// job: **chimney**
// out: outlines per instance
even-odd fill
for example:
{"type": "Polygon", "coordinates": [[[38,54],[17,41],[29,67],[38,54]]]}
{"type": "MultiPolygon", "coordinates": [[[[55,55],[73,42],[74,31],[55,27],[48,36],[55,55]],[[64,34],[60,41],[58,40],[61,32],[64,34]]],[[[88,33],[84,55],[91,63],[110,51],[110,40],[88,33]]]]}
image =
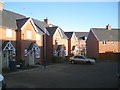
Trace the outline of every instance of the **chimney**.
{"type": "Polygon", "coordinates": [[[113,29],[112,28],[112,26],[108,24],[107,26],[106,24],[106,29],[109,30],[113,29]]]}
{"type": "Polygon", "coordinates": [[[46,18],[45,20],[44,18],[44,22],[49,25],[49,21],[47,17],[46,18]]]}
{"type": "Polygon", "coordinates": [[[3,9],[3,6],[4,4],[1,0],[0,3],[0,11],[4,10],[3,9]]]}

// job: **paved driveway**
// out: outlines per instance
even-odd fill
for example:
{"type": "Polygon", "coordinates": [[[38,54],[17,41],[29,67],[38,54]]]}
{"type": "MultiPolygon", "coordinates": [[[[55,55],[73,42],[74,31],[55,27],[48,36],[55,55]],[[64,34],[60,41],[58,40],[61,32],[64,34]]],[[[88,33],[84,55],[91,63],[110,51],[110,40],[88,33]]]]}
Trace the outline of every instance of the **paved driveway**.
{"type": "Polygon", "coordinates": [[[10,88],[117,88],[118,86],[118,79],[116,75],[118,71],[117,72],[118,66],[116,62],[99,62],[94,65],[87,65],[73,64],[65,63],[50,65],[45,69],[41,66],[38,68],[32,70],[24,71],[19,72],[11,74],[5,76],[7,83],[7,87],[10,88]]]}

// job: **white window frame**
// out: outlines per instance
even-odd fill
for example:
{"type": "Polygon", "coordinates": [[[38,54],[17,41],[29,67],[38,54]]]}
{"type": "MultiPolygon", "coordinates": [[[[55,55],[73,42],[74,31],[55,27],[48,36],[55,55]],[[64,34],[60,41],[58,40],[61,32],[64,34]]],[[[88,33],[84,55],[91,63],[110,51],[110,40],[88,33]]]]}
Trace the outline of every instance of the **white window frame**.
{"type": "Polygon", "coordinates": [[[12,30],[10,29],[6,29],[6,37],[11,38],[12,38],[12,30]]]}
{"type": "Polygon", "coordinates": [[[58,36],[56,36],[55,41],[57,44],[59,41],[59,40],[58,36]]]}
{"type": "Polygon", "coordinates": [[[105,45],[108,43],[106,41],[102,41],[102,44],[105,45]]]}
{"type": "Polygon", "coordinates": [[[27,52],[28,52],[26,48],[24,51],[24,55],[27,56],[27,52]]]}
{"type": "Polygon", "coordinates": [[[114,41],[111,41],[111,45],[114,46],[115,45],[114,41]]]}
{"type": "Polygon", "coordinates": [[[27,39],[32,39],[32,32],[29,30],[27,30],[27,39]]]}
{"type": "Polygon", "coordinates": [[[38,34],[36,34],[36,41],[39,41],[40,39],[40,35],[38,34]]]}

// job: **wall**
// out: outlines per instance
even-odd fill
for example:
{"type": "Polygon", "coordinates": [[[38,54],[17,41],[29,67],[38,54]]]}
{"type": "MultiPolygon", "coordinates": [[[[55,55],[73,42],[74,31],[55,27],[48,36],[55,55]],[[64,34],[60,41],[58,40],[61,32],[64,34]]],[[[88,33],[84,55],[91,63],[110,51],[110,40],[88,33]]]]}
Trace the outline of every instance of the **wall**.
{"type": "Polygon", "coordinates": [[[17,59],[21,60],[19,59],[25,60],[26,64],[28,64],[29,60],[29,55],[27,56],[25,56],[24,50],[30,48],[28,47],[32,44],[30,43],[35,43],[35,41],[38,45],[40,49],[40,54],[41,54],[40,58],[36,59],[35,58],[35,63],[38,59],[39,60],[41,64],[41,60],[43,59],[43,35],[39,35],[40,39],[39,41],[36,41],[36,34],[37,34],[31,22],[32,21],[28,22],[27,22],[26,26],[23,28],[24,29],[20,31],[20,30],[17,31],[17,35],[18,35],[20,36],[16,39],[20,39],[18,43],[19,44],[18,47],[18,53],[21,53],[17,55],[19,56],[16,57],[20,57],[17,59]],[[32,32],[32,35],[30,39],[27,38],[27,32],[28,30],[32,32]],[[20,45],[20,49],[19,47],[20,45]]]}
{"type": "MultiPolygon", "coordinates": [[[[63,39],[58,29],[57,30],[54,34],[53,37],[53,46],[56,46],[55,44],[56,36],[58,36],[58,45],[64,45],[65,46],[67,51],[67,56],[68,54],[68,40],[64,38],[63,39]]],[[[56,48],[54,47],[53,48],[53,54],[56,48]]]]}
{"type": "Polygon", "coordinates": [[[87,57],[98,59],[99,57],[99,52],[98,54],[99,46],[98,41],[91,30],[90,30],[86,43],[86,47],[87,57]]]}
{"type": "Polygon", "coordinates": [[[78,40],[76,36],[75,37],[75,33],[74,32],[71,38],[71,54],[72,52],[73,45],[74,46],[78,45],[78,40]]]}
{"type": "Polygon", "coordinates": [[[112,52],[118,52],[118,45],[119,47],[118,43],[119,45],[118,41],[114,41],[114,45],[111,44],[111,41],[107,41],[105,45],[102,44],[102,41],[100,41],[99,44],[99,53],[112,52]]]}
{"type": "Polygon", "coordinates": [[[46,39],[47,37],[46,43],[47,41],[46,46],[46,58],[47,62],[52,62],[53,56],[53,40],[52,36],[47,36],[46,39]]]}
{"type": "Polygon", "coordinates": [[[120,41],[118,44],[118,41],[114,41],[114,45],[111,44],[111,41],[106,41],[108,42],[104,45],[103,46],[102,42],[103,41],[99,42],[99,59],[104,60],[118,60],[118,56],[120,55],[120,51],[119,49],[120,41]]]}

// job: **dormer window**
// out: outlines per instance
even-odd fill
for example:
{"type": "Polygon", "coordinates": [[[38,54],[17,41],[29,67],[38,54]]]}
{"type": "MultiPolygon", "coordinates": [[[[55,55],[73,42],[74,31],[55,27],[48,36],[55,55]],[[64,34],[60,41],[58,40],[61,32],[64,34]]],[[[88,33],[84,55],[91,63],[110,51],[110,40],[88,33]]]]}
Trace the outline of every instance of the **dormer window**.
{"type": "Polygon", "coordinates": [[[106,41],[102,41],[102,44],[105,45],[106,45],[106,41]]]}

